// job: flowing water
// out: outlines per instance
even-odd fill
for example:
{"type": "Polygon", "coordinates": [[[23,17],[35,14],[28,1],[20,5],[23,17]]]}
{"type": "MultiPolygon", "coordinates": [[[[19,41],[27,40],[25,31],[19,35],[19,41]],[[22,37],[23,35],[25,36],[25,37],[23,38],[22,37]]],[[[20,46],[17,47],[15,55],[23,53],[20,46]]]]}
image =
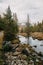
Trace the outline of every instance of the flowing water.
{"type": "MultiPolygon", "coordinates": [[[[34,49],[36,50],[34,51],[41,52],[43,53],[43,40],[39,41],[41,40],[34,39],[31,37],[29,37],[29,43],[33,48],[34,49]],[[35,48],[35,46],[36,46],[36,47],[35,48]]],[[[23,36],[19,35],[19,38],[22,44],[27,44],[27,38],[23,36]]]]}

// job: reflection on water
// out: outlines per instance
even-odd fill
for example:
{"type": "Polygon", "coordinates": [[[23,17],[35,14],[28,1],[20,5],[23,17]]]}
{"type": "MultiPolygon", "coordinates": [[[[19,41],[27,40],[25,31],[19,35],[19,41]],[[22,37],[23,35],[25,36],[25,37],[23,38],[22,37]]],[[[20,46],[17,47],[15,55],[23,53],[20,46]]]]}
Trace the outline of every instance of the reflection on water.
{"type": "Polygon", "coordinates": [[[26,43],[25,44],[27,43],[27,38],[26,38],[23,36],[19,35],[19,38],[22,44],[26,43]]]}
{"type": "MultiPolygon", "coordinates": [[[[43,45],[43,39],[42,41],[35,39],[35,40],[31,37],[29,37],[29,44],[38,52],[42,52],[43,54],[43,46],[40,45],[43,45]],[[38,46],[36,48],[33,46],[38,46]]],[[[22,44],[25,43],[26,45],[27,41],[27,38],[23,36],[19,35],[19,38],[22,44]]]]}
{"type": "Polygon", "coordinates": [[[37,48],[33,47],[37,52],[42,52],[43,54],[43,46],[40,46],[42,44],[43,45],[43,41],[40,41],[36,39],[34,41],[32,37],[30,37],[29,40],[30,45],[33,46],[37,46],[37,48]]]}

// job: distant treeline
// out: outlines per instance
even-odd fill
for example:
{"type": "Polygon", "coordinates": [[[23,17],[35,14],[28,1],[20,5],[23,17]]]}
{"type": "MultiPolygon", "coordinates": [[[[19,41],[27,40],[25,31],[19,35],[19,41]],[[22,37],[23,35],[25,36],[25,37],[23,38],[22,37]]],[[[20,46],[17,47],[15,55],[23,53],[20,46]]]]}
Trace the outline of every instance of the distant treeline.
{"type": "Polygon", "coordinates": [[[25,28],[24,26],[21,30],[21,32],[23,32],[27,33],[28,36],[30,33],[31,32],[43,32],[43,19],[41,23],[39,21],[36,25],[36,22],[34,25],[30,24],[29,15],[27,15],[27,23],[26,21],[25,28]]]}
{"type": "Polygon", "coordinates": [[[43,20],[40,24],[38,21],[38,24],[34,24],[34,26],[30,26],[30,31],[33,32],[43,32],[43,20]]]}

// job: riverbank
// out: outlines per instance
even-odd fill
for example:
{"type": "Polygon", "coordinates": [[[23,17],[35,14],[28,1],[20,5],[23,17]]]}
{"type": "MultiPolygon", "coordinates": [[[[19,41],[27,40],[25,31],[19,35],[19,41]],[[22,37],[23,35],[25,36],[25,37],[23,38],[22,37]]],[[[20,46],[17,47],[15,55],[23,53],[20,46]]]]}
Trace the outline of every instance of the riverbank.
{"type": "Polygon", "coordinates": [[[18,40],[18,38],[13,40],[11,42],[9,40],[5,46],[5,48],[7,50],[7,52],[4,52],[4,60],[6,64],[5,65],[7,64],[7,65],[29,65],[30,64],[32,65],[33,64],[34,65],[34,63],[36,63],[36,65],[37,65],[37,62],[38,64],[41,65],[43,60],[42,60],[40,55],[39,56],[37,52],[35,52],[35,50],[32,48],[32,46],[30,46],[30,44],[22,44],[22,43],[20,43],[20,41],[18,40]],[[9,51],[7,49],[9,49],[9,46],[11,46],[9,51]],[[34,61],[35,58],[35,61],[34,61]],[[31,64],[31,63],[33,63],[31,64]],[[9,42],[10,42],[10,43],[9,42]]]}
{"type": "Polygon", "coordinates": [[[41,32],[33,32],[35,33],[31,33],[31,35],[34,39],[43,40],[43,33],[41,32]]]}
{"type": "MultiPolygon", "coordinates": [[[[34,38],[34,39],[43,40],[43,33],[41,32],[34,32],[32,33],[31,31],[30,36],[34,38]]],[[[27,34],[25,33],[18,33],[21,35],[27,37],[27,34]]]]}
{"type": "Polygon", "coordinates": [[[29,44],[25,44],[15,43],[11,43],[12,45],[12,50],[10,52],[8,51],[4,53],[5,57],[4,55],[5,58],[5,62],[9,65],[9,64],[14,65],[34,65],[36,62],[36,65],[37,65],[37,63],[40,65],[42,64],[42,61],[40,56],[38,56],[38,55],[29,44]]]}
{"type": "Polygon", "coordinates": [[[28,35],[25,33],[19,33],[17,34],[25,37],[28,35]]]}

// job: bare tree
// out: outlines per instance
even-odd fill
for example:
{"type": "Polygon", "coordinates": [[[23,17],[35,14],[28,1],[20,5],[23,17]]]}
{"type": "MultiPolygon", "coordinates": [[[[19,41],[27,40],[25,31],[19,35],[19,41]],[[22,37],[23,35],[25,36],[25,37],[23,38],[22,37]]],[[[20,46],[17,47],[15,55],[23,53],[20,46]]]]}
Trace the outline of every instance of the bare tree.
{"type": "Polygon", "coordinates": [[[28,43],[29,43],[29,39],[30,31],[30,24],[29,15],[27,15],[27,19],[26,26],[26,31],[28,39],[28,43]]]}

